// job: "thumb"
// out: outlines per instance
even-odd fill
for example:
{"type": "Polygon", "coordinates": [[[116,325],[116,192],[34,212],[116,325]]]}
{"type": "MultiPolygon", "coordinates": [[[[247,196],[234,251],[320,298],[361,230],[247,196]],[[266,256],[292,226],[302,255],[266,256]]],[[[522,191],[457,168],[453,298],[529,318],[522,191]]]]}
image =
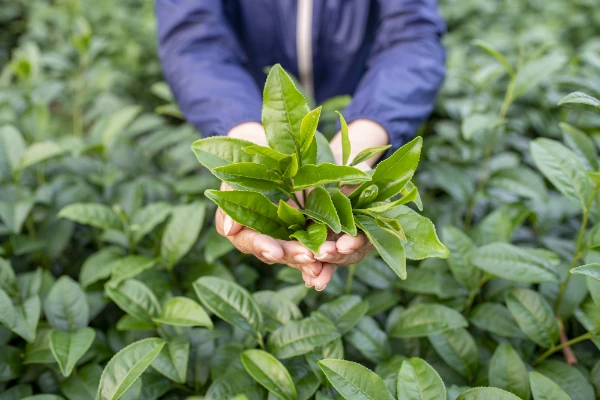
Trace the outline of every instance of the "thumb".
{"type": "Polygon", "coordinates": [[[227,236],[233,236],[237,234],[242,228],[243,226],[240,224],[234,221],[230,216],[226,215],[225,215],[223,223],[223,227],[224,235],[227,236]]]}

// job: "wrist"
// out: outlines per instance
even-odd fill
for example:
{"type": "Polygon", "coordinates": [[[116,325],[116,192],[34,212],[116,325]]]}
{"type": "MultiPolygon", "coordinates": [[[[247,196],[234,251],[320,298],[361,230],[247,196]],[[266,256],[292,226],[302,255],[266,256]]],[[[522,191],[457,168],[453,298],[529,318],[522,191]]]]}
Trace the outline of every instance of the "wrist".
{"type": "Polygon", "coordinates": [[[264,129],[260,123],[256,122],[244,122],[233,127],[227,134],[228,137],[247,140],[259,145],[266,146],[268,145],[264,129]]]}
{"type": "MultiPolygon", "coordinates": [[[[348,125],[348,134],[351,145],[351,151],[349,161],[352,161],[356,155],[367,148],[379,146],[384,146],[389,144],[389,135],[383,126],[374,121],[366,119],[356,119],[348,125]]],[[[342,164],[342,141],[341,132],[338,132],[330,142],[330,146],[337,164],[342,164]]],[[[360,164],[365,169],[369,169],[377,162],[378,158],[374,157],[360,164]]]]}

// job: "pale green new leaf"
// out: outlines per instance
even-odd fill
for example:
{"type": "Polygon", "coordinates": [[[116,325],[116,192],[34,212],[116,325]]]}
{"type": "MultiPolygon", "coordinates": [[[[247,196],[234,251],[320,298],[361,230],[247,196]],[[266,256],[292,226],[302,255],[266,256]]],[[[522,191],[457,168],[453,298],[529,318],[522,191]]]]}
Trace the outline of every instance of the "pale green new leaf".
{"type": "Polygon", "coordinates": [[[571,269],[570,273],[577,274],[581,274],[596,280],[596,281],[600,281],[600,264],[592,263],[593,264],[588,264],[578,267],[571,269]]]}
{"type": "Polygon", "coordinates": [[[593,97],[581,92],[574,92],[569,94],[559,101],[558,105],[573,104],[581,104],[588,105],[594,107],[600,112],[600,102],[597,98],[593,97]]]}
{"type": "Polygon", "coordinates": [[[306,228],[306,230],[299,230],[290,235],[290,238],[295,238],[306,247],[314,254],[318,254],[320,246],[326,241],[328,232],[327,233],[327,228],[324,224],[318,223],[314,223],[306,228]]]}
{"type": "Polygon", "coordinates": [[[472,254],[471,260],[474,265],[484,271],[508,280],[527,283],[555,282],[559,282],[559,275],[558,266],[560,263],[560,258],[554,253],[547,250],[539,249],[534,249],[516,246],[506,243],[497,242],[486,245],[475,250],[472,254]]]}
{"type": "Polygon", "coordinates": [[[238,191],[223,191],[209,190],[204,193],[208,198],[215,202],[228,215],[235,221],[243,225],[262,233],[278,239],[287,240],[292,232],[288,229],[288,225],[278,215],[278,208],[262,194],[254,192],[238,191]]]}
{"type": "Polygon", "coordinates": [[[398,337],[402,338],[415,337],[422,337],[454,329],[467,327],[468,323],[462,315],[455,310],[441,304],[429,303],[422,303],[411,307],[401,313],[399,317],[392,326],[389,333],[390,337],[398,337]]]}
{"type": "Polygon", "coordinates": [[[163,234],[161,244],[161,257],[165,265],[170,269],[174,267],[177,262],[186,255],[195,243],[202,228],[205,216],[206,204],[202,201],[197,201],[192,203],[178,206],[173,208],[172,214],[163,234]]]}
{"type": "Polygon", "coordinates": [[[122,230],[123,228],[120,218],[108,207],[102,204],[94,203],[75,203],[66,206],[59,211],[58,217],[68,219],[78,223],[92,226],[100,229],[111,230],[122,230]]]}
{"type": "Polygon", "coordinates": [[[342,114],[336,111],[339,116],[340,124],[341,128],[342,146],[342,165],[347,165],[351,151],[351,145],[348,130],[348,126],[342,114]]]}
{"type": "Polygon", "coordinates": [[[202,307],[192,299],[185,297],[173,297],[166,302],[162,307],[161,313],[158,317],[153,319],[154,322],[168,325],[179,326],[200,326],[210,328],[214,327],[212,321],[208,315],[202,307]]]}
{"type": "Polygon", "coordinates": [[[317,129],[322,109],[320,105],[319,107],[315,109],[310,112],[302,119],[300,129],[299,143],[301,151],[304,152],[308,151],[315,137],[315,133],[317,129]]]}
{"type": "Polygon", "coordinates": [[[354,167],[337,165],[330,163],[322,163],[318,165],[303,165],[294,178],[294,190],[297,191],[318,186],[322,186],[330,183],[349,182],[356,183],[371,180],[370,175],[354,167]]]}
{"type": "Polygon", "coordinates": [[[577,155],[588,171],[598,171],[598,160],[597,162],[598,155],[593,140],[582,131],[567,123],[561,122],[559,125],[563,135],[563,139],[567,146],[577,155]]]}
{"type": "Polygon", "coordinates": [[[326,224],[336,233],[341,233],[341,223],[335,207],[332,200],[331,196],[327,190],[321,187],[317,187],[310,193],[305,208],[300,212],[302,212],[309,217],[315,220],[326,224]]]}
{"type": "Polygon", "coordinates": [[[341,230],[346,233],[352,236],[357,236],[357,231],[352,210],[352,205],[350,201],[347,196],[342,193],[338,191],[331,195],[331,199],[333,203],[341,224],[341,230]]]}
{"type": "Polygon", "coordinates": [[[350,165],[354,166],[371,158],[376,155],[380,154],[391,147],[391,145],[387,145],[383,146],[378,146],[365,149],[358,153],[354,158],[350,165]]]}
{"type": "Polygon", "coordinates": [[[212,171],[216,176],[223,181],[241,186],[249,189],[262,191],[277,190],[282,187],[283,184],[278,174],[264,165],[251,162],[241,162],[216,168],[212,171]]]}
{"type": "Polygon", "coordinates": [[[398,375],[397,382],[397,390],[398,400],[431,400],[446,399],[447,395],[444,383],[435,369],[424,360],[420,358],[414,357],[402,362],[398,375]]]}
{"type": "MultiPolygon", "coordinates": [[[[201,164],[212,172],[215,168],[225,166],[233,163],[246,162],[265,163],[270,158],[245,151],[247,149],[257,145],[251,141],[223,136],[217,136],[198,140],[191,145],[192,150],[201,164]]],[[[276,165],[274,162],[270,165],[276,165]]]]}
{"type": "Polygon", "coordinates": [[[529,399],[530,393],[529,381],[527,377],[527,368],[519,355],[513,347],[508,343],[500,343],[496,349],[490,361],[488,375],[489,384],[512,393],[523,399],[529,399]]]}
{"type": "Polygon", "coordinates": [[[79,284],[71,279],[69,276],[64,275],[55,282],[44,302],[44,312],[48,321],[53,328],[59,329],[65,331],[77,331],[87,326],[89,318],[89,308],[85,294],[79,284]]]}
{"type": "Polygon", "coordinates": [[[530,340],[544,348],[549,348],[557,342],[559,337],[559,327],[551,307],[541,295],[533,290],[521,288],[513,288],[506,296],[506,303],[509,310],[515,319],[520,328],[530,340]]]}
{"type": "Polygon", "coordinates": [[[20,160],[19,166],[19,170],[22,170],[28,167],[55,157],[61,155],[64,151],[59,145],[53,142],[47,141],[35,143],[28,147],[24,154],[22,156],[20,160]]]}
{"type": "Polygon", "coordinates": [[[248,291],[236,283],[215,277],[201,277],[192,284],[198,297],[206,307],[220,318],[231,324],[252,335],[259,335],[262,330],[263,321],[261,312],[257,304],[248,291]]]}
{"type": "Polygon", "coordinates": [[[490,44],[482,40],[475,40],[472,44],[480,48],[486,52],[493,57],[503,65],[506,70],[511,76],[514,75],[514,70],[512,66],[505,56],[496,49],[490,44]]]}
{"type": "Polygon", "coordinates": [[[367,368],[357,363],[343,360],[325,359],[318,363],[328,379],[335,388],[345,399],[352,400],[393,400],[392,396],[388,391],[382,379],[376,374],[367,368]]]}
{"type": "Polygon", "coordinates": [[[59,366],[63,376],[68,377],[71,373],[76,364],[85,354],[92,344],[95,337],[95,331],[91,328],[86,327],[73,332],[68,332],[56,329],[52,330],[49,335],[49,344],[51,351],[59,366]]]}
{"type": "Polygon", "coordinates": [[[283,364],[270,354],[262,350],[254,349],[244,351],[241,355],[241,359],[244,367],[249,374],[260,384],[272,393],[278,398],[285,400],[297,400],[297,392],[289,372],[283,364]]]}
{"type": "Polygon", "coordinates": [[[166,343],[163,339],[157,338],[148,338],[133,343],[121,350],[109,361],[104,370],[101,377],[97,396],[98,400],[118,400],[141,375],[145,371],[160,352],[166,343]]]}

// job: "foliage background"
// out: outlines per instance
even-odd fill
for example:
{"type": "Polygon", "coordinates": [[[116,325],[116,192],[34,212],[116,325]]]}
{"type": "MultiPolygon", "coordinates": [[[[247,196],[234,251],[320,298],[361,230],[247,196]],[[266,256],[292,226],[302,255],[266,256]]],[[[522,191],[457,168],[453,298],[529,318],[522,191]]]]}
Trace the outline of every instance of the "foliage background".
{"type": "MultiPolygon", "coordinates": [[[[599,292],[595,280],[567,272],[572,266],[599,261],[598,202],[591,193],[593,183],[580,181],[582,171],[598,170],[597,147],[600,143],[600,113],[585,107],[557,107],[558,100],[575,90],[600,98],[600,11],[595,1],[442,0],[441,7],[448,24],[448,75],[433,116],[422,128],[425,146],[416,182],[426,209],[453,255],[448,261],[434,259],[412,264],[407,281],[400,281],[375,257],[360,263],[349,280],[349,269],[341,269],[323,294],[306,290],[296,272],[283,266],[271,268],[235,252],[210,228],[211,204],[203,200],[203,192],[218,182],[200,168],[188,146],[199,136],[182,120],[162,79],[156,53],[152,2],[124,0],[5,0],[0,6],[0,284],[8,296],[0,296],[4,309],[15,308],[15,319],[0,320],[0,399],[16,399],[43,393],[74,399],[94,398],[102,369],[115,353],[144,338],[161,337],[172,343],[184,337],[179,356],[164,355],[136,380],[122,398],[229,398],[241,392],[249,398],[266,398],[266,391],[247,374],[239,358],[240,351],[258,346],[253,336],[213,315],[210,325],[195,307],[195,328],[153,324],[163,306],[172,297],[186,297],[210,305],[191,285],[197,278],[211,276],[234,282],[255,294],[269,333],[296,319],[319,321],[317,310],[331,319],[350,305],[350,320],[330,331],[332,342],[305,344],[306,352],[291,358],[282,357],[294,380],[299,398],[329,399],[338,396],[315,362],[324,357],[356,361],[377,372],[394,394],[398,370],[407,357],[422,357],[441,375],[452,400],[470,386],[498,386],[528,399],[530,386],[521,371],[503,372],[510,366],[523,365],[548,377],[572,399],[594,399],[600,388],[597,339],[571,345],[577,365],[568,366],[555,338],[560,329],[568,339],[594,336],[600,324],[599,292]],[[65,378],[50,344],[51,330],[77,331],[91,326],[94,340],[65,378]],[[416,309],[421,304],[440,304],[460,312],[470,324],[407,335],[405,325],[432,317],[416,309]],[[570,148],[552,146],[553,161],[570,175],[561,181],[530,154],[531,141],[540,136],[564,142],[570,148]],[[129,279],[142,284],[146,303],[134,311],[119,296],[119,284],[129,279]],[[494,45],[516,72],[512,78],[504,66],[472,41],[479,39],[494,45]],[[73,203],[93,203],[99,206],[65,220],[58,211],[73,203]],[[590,194],[589,207],[569,200],[572,189],[590,194]],[[74,326],[62,326],[60,317],[77,310],[74,326]],[[534,312],[517,322],[519,302],[534,312]],[[534,247],[554,252],[523,255],[520,250],[534,247]],[[550,349],[550,361],[535,362],[550,349]],[[576,126],[582,133],[574,133],[561,122],[576,126]],[[543,326],[547,332],[531,332],[532,326],[543,326]],[[70,301],[60,300],[59,293],[68,293],[70,301]],[[285,304],[285,309],[271,309],[272,304],[285,304]],[[490,249],[493,243],[513,243],[490,249]]],[[[322,132],[332,134],[336,115],[348,99],[338,98],[325,103],[322,132]]]]}

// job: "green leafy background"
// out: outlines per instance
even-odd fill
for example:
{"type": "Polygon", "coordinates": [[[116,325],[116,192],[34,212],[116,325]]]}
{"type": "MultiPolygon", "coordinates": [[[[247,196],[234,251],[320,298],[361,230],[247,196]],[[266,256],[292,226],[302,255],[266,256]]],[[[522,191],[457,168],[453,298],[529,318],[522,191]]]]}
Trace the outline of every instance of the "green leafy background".
{"type": "MultiPolygon", "coordinates": [[[[234,250],[211,226],[215,205],[204,196],[205,190],[218,188],[219,180],[199,165],[190,147],[199,135],[183,118],[162,78],[156,54],[153,3],[130,0],[13,0],[0,5],[0,399],[322,399],[596,399],[600,390],[600,217],[598,151],[600,140],[600,10],[594,0],[524,1],[440,0],[447,24],[448,73],[433,115],[417,133],[425,139],[414,183],[414,203],[399,216],[407,224],[419,225],[415,210],[432,220],[451,257],[407,262],[407,280],[403,281],[375,254],[355,266],[339,269],[324,293],[305,288],[299,272],[285,266],[267,266],[234,250]]],[[[330,138],[349,98],[340,96],[322,104],[319,131],[330,138]]],[[[225,154],[212,159],[212,169],[227,164],[225,154]]],[[[413,259],[419,259],[420,246],[412,245],[413,259]]],[[[433,227],[422,225],[427,236],[433,227]]]]}

